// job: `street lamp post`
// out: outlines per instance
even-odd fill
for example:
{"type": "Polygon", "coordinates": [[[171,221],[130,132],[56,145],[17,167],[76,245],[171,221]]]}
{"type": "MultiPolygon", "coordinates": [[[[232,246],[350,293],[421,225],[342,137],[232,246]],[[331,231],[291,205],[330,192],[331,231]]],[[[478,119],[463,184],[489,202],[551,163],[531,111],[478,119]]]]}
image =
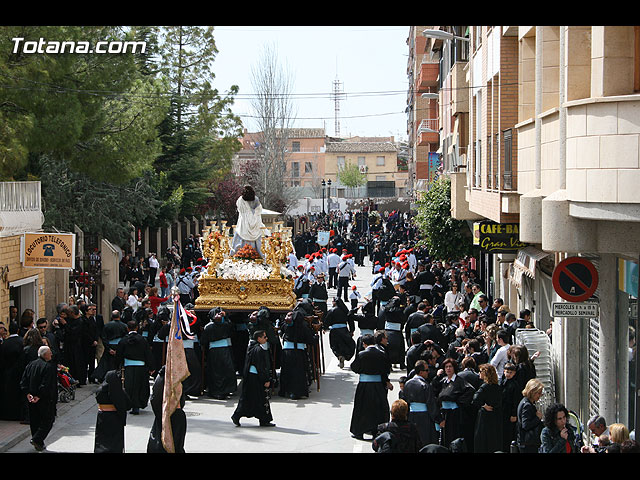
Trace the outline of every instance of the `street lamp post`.
{"type": "Polygon", "coordinates": [[[325,209],[325,188],[328,187],[327,198],[329,201],[330,197],[330,191],[331,181],[329,178],[326,182],[323,178],[321,183],[322,187],[322,195],[323,201],[322,199],[323,214],[326,214],[325,209]]]}

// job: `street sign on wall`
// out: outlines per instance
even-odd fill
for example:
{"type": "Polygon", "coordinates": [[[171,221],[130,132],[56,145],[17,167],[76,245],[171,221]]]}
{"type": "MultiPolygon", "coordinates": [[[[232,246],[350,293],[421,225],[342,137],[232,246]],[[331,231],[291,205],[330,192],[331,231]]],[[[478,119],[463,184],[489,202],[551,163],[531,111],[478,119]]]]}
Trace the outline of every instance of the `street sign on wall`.
{"type": "Polygon", "coordinates": [[[21,259],[24,267],[45,268],[75,269],[75,234],[47,233],[25,233],[22,238],[21,244],[21,259]]]}
{"type": "Polygon", "coordinates": [[[584,302],[593,296],[598,286],[598,273],[594,265],[588,259],[581,257],[569,257],[558,264],[554,270],[552,278],[552,282],[555,290],[558,295],[565,300],[576,303],[584,302]]]}
{"type": "Polygon", "coordinates": [[[599,317],[599,305],[593,302],[577,303],[555,302],[552,305],[552,317],[599,317]]]}

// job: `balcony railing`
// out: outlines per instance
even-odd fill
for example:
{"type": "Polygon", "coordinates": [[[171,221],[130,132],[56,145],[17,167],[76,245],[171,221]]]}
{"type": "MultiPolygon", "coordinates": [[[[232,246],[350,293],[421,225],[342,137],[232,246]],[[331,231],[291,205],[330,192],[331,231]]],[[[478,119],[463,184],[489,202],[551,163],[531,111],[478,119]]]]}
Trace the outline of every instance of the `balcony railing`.
{"type": "Polygon", "coordinates": [[[0,182],[0,211],[41,211],[41,182],[33,181],[31,182],[0,182]]]}
{"type": "Polygon", "coordinates": [[[33,231],[39,231],[42,227],[44,217],[41,210],[41,186],[40,182],[0,182],[0,237],[10,236],[33,231]]]}

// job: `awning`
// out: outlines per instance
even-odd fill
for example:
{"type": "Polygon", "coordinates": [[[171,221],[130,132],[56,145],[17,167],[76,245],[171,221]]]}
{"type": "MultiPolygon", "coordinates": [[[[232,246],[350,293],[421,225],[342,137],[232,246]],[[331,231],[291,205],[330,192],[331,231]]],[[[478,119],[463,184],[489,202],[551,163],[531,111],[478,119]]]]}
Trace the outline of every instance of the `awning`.
{"type": "Polygon", "coordinates": [[[517,256],[512,265],[510,277],[510,281],[518,287],[521,285],[522,275],[525,275],[533,279],[535,278],[536,263],[546,257],[552,254],[538,249],[532,246],[528,246],[518,251],[517,256]]]}

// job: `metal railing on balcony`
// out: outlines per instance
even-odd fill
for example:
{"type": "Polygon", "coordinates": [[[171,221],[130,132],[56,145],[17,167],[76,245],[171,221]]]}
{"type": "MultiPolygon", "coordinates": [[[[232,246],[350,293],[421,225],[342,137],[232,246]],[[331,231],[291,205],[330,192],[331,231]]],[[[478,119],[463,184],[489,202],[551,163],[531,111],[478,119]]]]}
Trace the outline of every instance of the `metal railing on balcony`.
{"type": "Polygon", "coordinates": [[[439,125],[438,118],[434,119],[423,119],[420,123],[418,127],[418,134],[427,133],[438,133],[439,125]]]}
{"type": "Polygon", "coordinates": [[[28,181],[26,182],[0,182],[0,211],[41,211],[41,184],[37,181],[28,181]]]}
{"type": "Polygon", "coordinates": [[[37,231],[41,229],[44,218],[41,208],[41,185],[39,181],[33,182],[0,182],[0,237],[15,235],[31,231],[37,231]]]}

